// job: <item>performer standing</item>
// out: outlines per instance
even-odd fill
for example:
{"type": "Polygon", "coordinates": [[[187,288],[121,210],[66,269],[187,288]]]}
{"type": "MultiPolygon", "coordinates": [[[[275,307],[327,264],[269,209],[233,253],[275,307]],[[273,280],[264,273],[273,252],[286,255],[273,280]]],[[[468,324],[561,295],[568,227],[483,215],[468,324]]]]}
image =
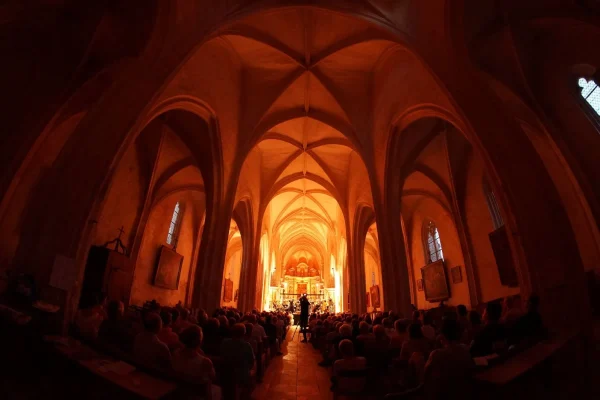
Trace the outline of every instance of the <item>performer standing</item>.
{"type": "Polygon", "coordinates": [[[307,336],[306,332],[308,328],[309,308],[310,304],[306,294],[303,294],[300,299],[300,307],[301,311],[300,316],[300,323],[301,331],[304,336],[303,342],[307,342],[307,336]]]}

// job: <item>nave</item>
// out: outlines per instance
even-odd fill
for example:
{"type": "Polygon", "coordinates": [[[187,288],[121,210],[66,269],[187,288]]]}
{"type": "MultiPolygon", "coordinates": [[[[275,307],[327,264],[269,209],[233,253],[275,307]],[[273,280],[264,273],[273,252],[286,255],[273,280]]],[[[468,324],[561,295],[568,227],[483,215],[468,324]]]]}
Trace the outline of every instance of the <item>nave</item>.
{"type": "MultiPolygon", "coordinates": [[[[600,301],[600,52],[591,44],[600,42],[600,1],[592,0],[162,0],[143,1],[9,0],[0,3],[0,82],[4,100],[0,147],[0,328],[16,329],[0,349],[16,356],[0,362],[27,394],[28,384],[54,364],[36,364],[35,349],[48,338],[74,364],[145,398],[135,370],[124,377],[90,362],[138,365],[138,356],[161,370],[147,379],[168,391],[195,370],[204,389],[223,378],[208,367],[219,363],[221,339],[248,375],[242,385],[286,369],[276,352],[241,342],[243,325],[260,341],[273,326],[266,319],[288,311],[297,320],[300,296],[306,295],[316,311],[349,316],[354,338],[367,322],[367,338],[416,312],[426,334],[442,334],[445,314],[463,317],[475,332],[462,342],[473,356],[495,357],[487,373],[498,384],[483,392],[514,397],[526,392],[518,384],[534,370],[532,388],[541,381],[561,383],[556,397],[577,398],[594,388],[600,301]],[[112,355],[92,346],[114,340],[122,352],[112,355]],[[277,368],[251,371],[250,362],[264,359],[277,368]],[[478,335],[487,340],[471,349],[478,335]],[[506,328],[519,320],[518,330],[506,328]]],[[[341,358],[339,344],[332,342],[327,367],[341,358]]],[[[44,385],[69,381],[57,369],[44,385]]],[[[329,320],[328,333],[338,335],[341,328],[329,320]]],[[[450,346],[460,359],[468,361],[464,349],[450,346]]],[[[75,385],[78,396],[84,397],[84,385],[75,385]]],[[[273,381],[262,389],[268,395],[273,381]]]]}
{"type": "Polygon", "coordinates": [[[319,367],[318,363],[322,361],[322,354],[310,344],[301,343],[302,337],[298,326],[294,326],[289,329],[282,350],[283,356],[273,359],[267,369],[262,382],[253,390],[252,397],[257,400],[261,399],[304,400],[323,400],[332,399],[333,395],[330,390],[332,384],[330,369],[319,367]]]}

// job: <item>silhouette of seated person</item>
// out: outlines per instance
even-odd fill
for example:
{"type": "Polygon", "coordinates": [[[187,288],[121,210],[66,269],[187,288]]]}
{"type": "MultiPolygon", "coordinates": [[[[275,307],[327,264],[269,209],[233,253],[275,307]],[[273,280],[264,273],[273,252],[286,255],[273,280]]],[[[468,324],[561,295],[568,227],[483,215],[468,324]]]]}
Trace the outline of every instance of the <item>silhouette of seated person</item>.
{"type": "Polygon", "coordinates": [[[101,295],[99,296],[89,296],[82,302],[86,303],[82,308],[77,311],[75,321],[75,325],[77,332],[82,338],[90,340],[95,340],[98,335],[99,328],[106,315],[104,308],[105,296],[101,295]]]}
{"type": "Polygon", "coordinates": [[[159,339],[168,346],[171,351],[180,347],[181,345],[179,338],[179,335],[172,330],[172,314],[169,309],[163,308],[160,315],[162,322],[162,328],[158,335],[159,339]]]}
{"type": "Polygon", "coordinates": [[[215,378],[215,372],[212,361],[209,358],[205,357],[203,352],[200,348],[203,338],[202,329],[197,326],[190,326],[183,331],[179,337],[184,347],[178,349],[173,353],[172,360],[172,366],[173,370],[187,377],[193,377],[199,383],[211,383],[215,378]]]}
{"type": "Polygon", "coordinates": [[[484,316],[485,323],[482,329],[474,338],[470,349],[472,357],[481,357],[496,353],[497,351],[501,351],[505,344],[507,337],[506,329],[500,321],[502,310],[501,304],[497,303],[487,303],[486,310],[484,316]]]}
{"type": "Polygon", "coordinates": [[[529,297],[527,304],[527,312],[515,322],[511,331],[509,339],[509,344],[524,347],[530,346],[542,340],[546,339],[548,334],[539,311],[539,304],[540,300],[538,296],[534,294],[529,297]]]}
{"type": "Polygon", "coordinates": [[[422,354],[426,360],[431,350],[431,341],[425,338],[421,329],[420,323],[413,322],[408,329],[408,340],[404,342],[402,346],[399,359],[402,361],[408,361],[411,357],[413,353],[417,352],[422,354]]]}
{"type": "Polygon", "coordinates": [[[471,310],[468,315],[468,324],[466,329],[463,333],[462,338],[462,342],[470,347],[475,337],[480,333],[483,328],[481,316],[477,311],[471,310]]]}
{"type": "Polygon", "coordinates": [[[230,331],[231,337],[227,338],[222,341],[220,351],[226,383],[239,386],[247,386],[251,384],[251,371],[254,365],[255,358],[254,353],[250,344],[244,340],[246,329],[244,324],[238,323],[233,326],[230,331]]]}
{"type": "Polygon", "coordinates": [[[98,340],[102,345],[116,348],[122,351],[129,352],[132,348],[134,335],[133,330],[128,320],[123,317],[124,311],[124,306],[122,302],[118,301],[111,301],[107,306],[107,318],[103,320],[99,328],[98,335],[98,340]]]}
{"type": "Polygon", "coordinates": [[[405,341],[408,340],[408,332],[407,334],[408,322],[411,320],[399,319],[394,322],[394,329],[396,334],[391,337],[390,344],[390,349],[399,353],[405,341]]]}
{"type": "Polygon", "coordinates": [[[339,343],[345,339],[353,341],[352,330],[352,325],[345,323],[340,325],[338,330],[338,334],[332,338],[331,344],[324,355],[325,360],[318,364],[322,366],[327,366],[332,365],[333,362],[341,357],[339,350],[339,343]]]}
{"type": "Polygon", "coordinates": [[[468,329],[469,328],[469,324],[468,311],[466,306],[461,304],[457,306],[456,311],[457,322],[458,322],[460,333],[460,337],[463,338],[465,333],[468,329]]]}
{"type": "Polygon", "coordinates": [[[436,336],[436,331],[433,325],[433,316],[431,312],[428,312],[424,314],[423,319],[423,324],[421,328],[422,331],[425,338],[429,340],[435,340],[436,336]]]}
{"type": "Polygon", "coordinates": [[[348,339],[344,339],[339,342],[338,349],[341,358],[335,361],[333,365],[333,381],[335,386],[342,389],[347,392],[362,391],[366,384],[366,377],[346,377],[342,376],[343,372],[350,371],[364,370],[367,366],[367,361],[364,357],[356,356],[354,350],[354,345],[352,341],[348,339]]]}
{"type": "Polygon", "coordinates": [[[143,319],[144,331],[138,333],[134,340],[133,349],[133,353],[136,359],[145,366],[162,369],[170,368],[171,364],[171,354],[167,345],[158,339],[158,334],[162,328],[162,321],[159,315],[153,312],[148,312],[143,319]]]}
{"type": "Polygon", "coordinates": [[[510,296],[504,297],[503,306],[503,310],[502,314],[501,321],[505,326],[507,330],[511,330],[523,314],[522,310],[518,307],[514,298],[510,296]]]}
{"type": "Polygon", "coordinates": [[[355,340],[355,351],[357,355],[363,356],[368,345],[368,343],[375,341],[375,337],[370,331],[370,325],[365,321],[361,321],[359,324],[359,333],[355,340]]]}
{"type": "Polygon", "coordinates": [[[454,319],[445,319],[442,323],[441,333],[442,341],[442,348],[432,351],[425,366],[424,385],[427,399],[442,399],[455,398],[466,399],[470,398],[470,376],[475,366],[468,347],[460,342],[460,324],[454,319]]]}
{"type": "Polygon", "coordinates": [[[258,345],[256,340],[253,336],[252,334],[254,327],[251,323],[247,322],[244,324],[246,329],[245,333],[244,340],[251,345],[254,354],[257,354],[258,350],[258,345]]]}
{"type": "Polygon", "coordinates": [[[220,351],[220,346],[223,339],[220,333],[220,323],[218,319],[214,318],[209,318],[206,323],[203,331],[204,335],[203,349],[206,355],[218,356],[220,351]]]}
{"type": "Polygon", "coordinates": [[[397,334],[397,333],[394,328],[394,324],[391,318],[387,317],[389,318],[384,318],[382,321],[382,325],[384,326],[386,335],[391,338],[397,334]]]}
{"type": "Polygon", "coordinates": [[[190,315],[188,310],[184,308],[179,308],[179,316],[176,321],[173,321],[172,329],[174,333],[179,333],[186,329],[187,328],[192,325],[192,323],[188,321],[189,315],[190,315]]]}

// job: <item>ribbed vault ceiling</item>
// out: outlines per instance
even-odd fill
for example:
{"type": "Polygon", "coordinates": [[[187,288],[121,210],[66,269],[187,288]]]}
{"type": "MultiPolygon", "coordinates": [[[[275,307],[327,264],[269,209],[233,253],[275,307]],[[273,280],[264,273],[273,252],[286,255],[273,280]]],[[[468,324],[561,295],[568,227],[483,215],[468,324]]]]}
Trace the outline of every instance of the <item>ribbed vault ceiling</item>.
{"type": "MultiPolygon", "coordinates": [[[[243,94],[239,129],[254,133],[250,137],[259,138],[254,144],[260,151],[261,192],[265,201],[270,202],[269,224],[274,235],[279,235],[280,249],[299,252],[312,248],[313,253],[318,252],[321,266],[326,262],[328,235],[335,230],[337,220],[343,219],[340,205],[347,204],[350,183],[349,174],[360,168],[363,176],[368,175],[363,163],[352,162],[353,157],[362,161],[364,154],[355,154],[361,142],[361,135],[356,132],[366,133],[370,125],[374,70],[389,51],[401,47],[387,33],[364,21],[328,11],[306,8],[294,8],[252,16],[220,32],[219,40],[223,40],[238,57],[243,67],[243,94]],[[297,242],[304,246],[296,248],[291,245],[297,242]]],[[[295,256],[285,253],[284,258],[295,256]]]]}

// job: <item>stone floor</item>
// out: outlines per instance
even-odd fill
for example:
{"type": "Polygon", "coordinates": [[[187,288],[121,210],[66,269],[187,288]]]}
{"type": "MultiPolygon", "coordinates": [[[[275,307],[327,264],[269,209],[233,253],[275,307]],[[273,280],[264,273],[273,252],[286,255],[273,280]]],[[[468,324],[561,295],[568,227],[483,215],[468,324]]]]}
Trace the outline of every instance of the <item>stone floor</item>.
{"type": "Polygon", "coordinates": [[[269,400],[273,399],[290,400],[324,400],[333,398],[330,389],[330,369],[316,365],[322,360],[320,353],[310,344],[300,342],[301,336],[297,327],[292,327],[288,332],[282,351],[285,355],[270,360],[262,383],[253,391],[252,398],[256,400],[269,400]]]}

